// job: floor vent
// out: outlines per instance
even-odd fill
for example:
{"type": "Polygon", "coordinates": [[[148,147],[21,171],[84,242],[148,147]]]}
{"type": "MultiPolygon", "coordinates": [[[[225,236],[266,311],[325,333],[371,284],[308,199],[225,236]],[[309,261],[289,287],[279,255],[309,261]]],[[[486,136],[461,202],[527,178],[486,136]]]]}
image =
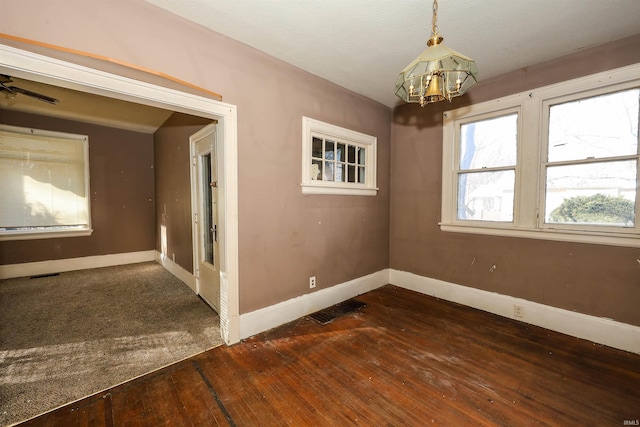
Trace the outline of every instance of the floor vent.
{"type": "Polygon", "coordinates": [[[323,325],[325,325],[342,316],[349,314],[367,306],[367,304],[354,299],[350,299],[345,301],[311,314],[308,317],[323,325]]]}

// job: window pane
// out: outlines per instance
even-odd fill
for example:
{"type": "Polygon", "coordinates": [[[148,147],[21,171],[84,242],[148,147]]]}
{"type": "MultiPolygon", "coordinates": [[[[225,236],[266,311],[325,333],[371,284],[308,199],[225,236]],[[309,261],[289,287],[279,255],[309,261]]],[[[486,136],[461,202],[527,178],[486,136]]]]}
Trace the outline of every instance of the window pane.
{"type": "Polygon", "coordinates": [[[312,140],[312,157],[317,158],[322,158],[322,154],[323,150],[322,145],[323,141],[321,138],[313,137],[312,140]]]}
{"type": "Polygon", "coordinates": [[[328,160],[333,160],[334,158],[334,145],[335,145],[334,141],[326,140],[325,143],[325,156],[324,158],[328,160]]]}
{"type": "Polygon", "coordinates": [[[458,193],[457,218],[463,220],[498,221],[505,222],[513,222],[513,210],[515,179],[515,170],[502,171],[461,173],[458,178],[458,193]]]}
{"type": "Polygon", "coordinates": [[[314,160],[312,161],[311,170],[311,180],[322,180],[322,171],[323,169],[322,164],[323,162],[319,160],[314,160]]]}
{"type": "Polygon", "coordinates": [[[585,164],[547,167],[545,223],[593,224],[619,226],[634,226],[636,183],[636,172],[637,164],[635,160],[630,161],[600,162],[585,164]]]}
{"type": "Polygon", "coordinates": [[[585,159],[590,157],[599,158],[626,155],[632,155],[637,154],[639,105],[640,89],[634,89],[555,105],[550,107],[549,118],[549,141],[548,158],[549,162],[558,161],[585,159]]]}
{"type": "Polygon", "coordinates": [[[325,167],[323,176],[323,180],[326,181],[334,181],[334,172],[333,174],[334,163],[330,162],[325,162],[325,167]]]}
{"type": "Polygon", "coordinates": [[[348,175],[347,180],[352,183],[355,182],[356,174],[355,170],[355,166],[349,165],[348,168],[348,175]]]}
{"type": "Polygon", "coordinates": [[[365,148],[359,148],[358,151],[358,164],[360,165],[364,165],[365,163],[365,157],[366,151],[365,153],[365,148]]]}
{"type": "Polygon", "coordinates": [[[341,162],[345,162],[345,144],[343,143],[338,143],[337,145],[336,156],[336,160],[341,162]]]}
{"type": "Polygon", "coordinates": [[[362,184],[366,183],[365,182],[365,168],[361,166],[359,166],[358,169],[358,182],[362,184]]]}
{"type": "Polygon", "coordinates": [[[509,115],[461,125],[460,144],[460,170],[479,169],[486,167],[492,167],[511,166],[516,164],[517,152],[517,114],[509,115]]]}
{"type": "Polygon", "coordinates": [[[348,145],[348,162],[351,163],[355,163],[356,161],[356,147],[354,146],[348,145]]]}
{"type": "Polygon", "coordinates": [[[338,182],[345,182],[345,165],[343,164],[336,164],[335,177],[335,181],[338,182]]]}

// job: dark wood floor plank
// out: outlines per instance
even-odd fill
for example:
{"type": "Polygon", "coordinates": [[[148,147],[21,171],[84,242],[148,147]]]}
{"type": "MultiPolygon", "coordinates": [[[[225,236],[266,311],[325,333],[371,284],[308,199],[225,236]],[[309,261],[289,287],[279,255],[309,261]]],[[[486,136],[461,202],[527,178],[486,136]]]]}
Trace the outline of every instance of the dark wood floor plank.
{"type": "Polygon", "coordinates": [[[225,415],[218,406],[214,397],[209,390],[206,384],[193,364],[184,364],[182,367],[171,372],[171,378],[179,395],[179,399],[185,409],[191,423],[195,426],[224,426],[228,425],[225,415]]]}
{"type": "Polygon", "coordinates": [[[113,427],[108,424],[107,407],[105,403],[108,393],[101,393],[70,404],[53,411],[38,416],[19,424],[20,426],[31,427],[47,427],[64,426],[68,425],[73,426],[78,426],[113,427]]]}
{"type": "Polygon", "coordinates": [[[199,366],[220,399],[221,404],[224,406],[232,420],[246,419],[251,412],[251,409],[245,406],[243,396],[246,390],[251,388],[250,383],[250,376],[249,372],[242,370],[238,370],[236,366],[227,358],[225,354],[220,354],[219,357],[211,357],[207,354],[197,359],[199,366]]]}
{"type": "Polygon", "coordinates": [[[145,410],[153,419],[153,425],[160,426],[165,426],[184,427],[191,426],[188,415],[185,411],[170,375],[160,375],[146,382],[142,398],[145,410]]]}
{"type": "Polygon", "coordinates": [[[134,382],[126,384],[126,388],[116,388],[112,393],[112,407],[114,423],[115,426],[130,427],[141,427],[145,425],[145,420],[147,416],[142,398],[144,392],[145,384],[143,381],[134,382]]]}
{"type": "Polygon", "coordinates": [[[95,396],[30,421],[26,426],[48,426],[103,425],[110,405],[115,426],[197,425],[328,426],[368,425],[385,426],[461,425],[510,426],[623,425],[625,420],[633,422],[640,417],[640,355],[627,353],[392,286],[386,286],[358,297],[369,306],[324,325],[304,318],[248,339],[234,346],[216,348],[173,366],[112,389],[108,401],[95,396]]]}

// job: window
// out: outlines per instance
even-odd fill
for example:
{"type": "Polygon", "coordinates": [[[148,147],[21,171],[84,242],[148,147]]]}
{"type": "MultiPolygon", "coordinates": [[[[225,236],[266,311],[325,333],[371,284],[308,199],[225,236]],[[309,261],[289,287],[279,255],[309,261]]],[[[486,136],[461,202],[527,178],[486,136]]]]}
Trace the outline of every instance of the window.
{"type": "Polygon", "coordinates": [[[631,246],[640,246],[640,231],[637,188],[640,183],[639,170],[640,64],[638,64],[450,111],[444,113],[443,164],[443,199],[441,228],[445,231],[478,233],[631,246]]]}
{"type": "Polygon", "coordinates": [[[635,210],[638,152],[638,104],[640,97],[640,89],[629,89],[607,94],[577,99],[549,105],[549,116],[546,170],[544,222],[548,226],[552,224],[612,226],[622,228],[633,228],[635,221],[635,210]]]}
{"type": "Polygon", "coordinates": [[[6,240],[17,239],[87,235],[91,232],[90,225],[88,165],[88,136],[0,125],[0,239],[6,240]]]}
{"type": "Polygon", "coordinates": [[[460,154],[458,176],[458,189],[457,218],[461,220],[479,220],[504,221],[509,222],[513,220],[513,206],[514,196],[517,141],[517,113],[512,113],[507,115],[465,123],[461,126],[460,139],[460,154]]]}
{"type": "Polygon", "coordinates": [[[306,194],[332,194],[375,195],[377,191],[376,184],[376,148],[377,138],[305,117],[303,117],[302,158],[302,192],[306,194]]]}

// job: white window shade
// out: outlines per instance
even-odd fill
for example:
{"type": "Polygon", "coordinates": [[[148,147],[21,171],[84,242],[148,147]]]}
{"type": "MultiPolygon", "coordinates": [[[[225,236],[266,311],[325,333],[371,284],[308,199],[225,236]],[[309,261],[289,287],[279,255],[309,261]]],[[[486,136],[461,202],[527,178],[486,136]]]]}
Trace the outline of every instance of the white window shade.
{"type": "Polygon", "coordinates": [[[28,234],[58,233],[68,231],[90,229],[88,162],[88,140],[87,136],[0,125],[0,236],[21,236],[28,234]]]}

